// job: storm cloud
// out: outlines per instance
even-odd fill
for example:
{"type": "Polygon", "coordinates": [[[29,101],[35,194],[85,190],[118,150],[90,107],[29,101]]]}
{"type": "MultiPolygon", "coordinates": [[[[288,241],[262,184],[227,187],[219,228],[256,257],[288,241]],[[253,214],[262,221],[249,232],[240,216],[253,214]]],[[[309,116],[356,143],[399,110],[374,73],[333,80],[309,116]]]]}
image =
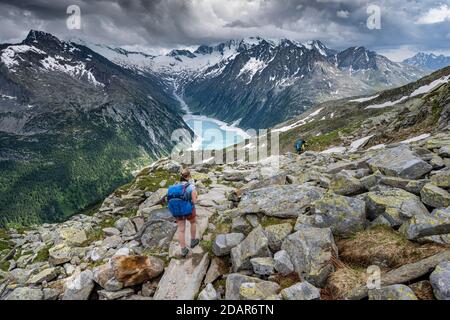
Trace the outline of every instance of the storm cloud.
{"type": "Polygon", "coordinates": [[[95,43],[103,43],[130,48],[149,48],[160,52],[170,48],[189,47],[256,35],[273,38],[283,37],[301,41],[316,39],[323,41],[327,46],[340,49],[352,46],[364,46],[394,55],[408,54],[417,51],[450,52],[450,4],[441,1],[421,0],[379,0],[375,1],[353,0],[197,0],[136,0],[86,1],[62,0],[58,1],[42,0],[0,0],[0,42],[17,42],[22,40],[31,28],[46,31],[65,39],[74,39],[78,38],[95,43]],[[81,30],[71,30],[66,27],[67,9],[71,5],[78,5],[81,10],[81,30]],[[381,29],[371,29],[366,26],[370,14],[366,11],[371,4],[380,8],[381,29]]]}

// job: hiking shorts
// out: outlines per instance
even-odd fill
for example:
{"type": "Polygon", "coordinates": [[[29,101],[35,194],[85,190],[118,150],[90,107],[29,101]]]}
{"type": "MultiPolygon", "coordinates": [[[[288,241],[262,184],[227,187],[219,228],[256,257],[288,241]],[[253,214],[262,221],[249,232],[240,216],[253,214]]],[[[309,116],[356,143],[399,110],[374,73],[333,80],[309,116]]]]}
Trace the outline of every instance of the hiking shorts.
{"type": "Polygon", "coordinates": [[[196,216],[196,209],[195,206],[192,210],[192,211],[191,215],[185,217],[181,217],[175,219],[178,221],[180,221],[187,220],[192,223],[193,222],[195,222],[196,216]]]}

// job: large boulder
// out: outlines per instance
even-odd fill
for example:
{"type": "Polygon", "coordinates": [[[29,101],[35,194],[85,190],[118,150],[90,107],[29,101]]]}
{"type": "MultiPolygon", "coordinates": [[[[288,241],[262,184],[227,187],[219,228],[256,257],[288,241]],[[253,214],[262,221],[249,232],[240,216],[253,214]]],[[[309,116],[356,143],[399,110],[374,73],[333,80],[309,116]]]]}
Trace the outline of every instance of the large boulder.
{"type": "Polygon", "coordinates": [[[215,239],[213,243],[212,249],[214,254],[217,256],[223,256],[229,254],[233,248],[239,244],[245,237],[245,235],[241,233],[231,233],[227,234],[219,234],[215,239]]]}
{"type": "Polygon", "coordinates": [[[268,240],[262,228],[258,227],[253,230],[244,240],[231,250],[231,257],[232,267],[235,272],[245,269],[251,269],[252,266],[249,259],[256,257],[269,257],[271,254],[270,250],[268,246],[268,240]]]}
{"type": "Polygon", "coordinates": [[[408,239],[415,240],[423,237],[439,235],[446,235],[450,233],[450,207],[444,209],[436,209],[430,214],[422,214],[414,216],[402,225],[401,230],[406,235],[408,239]]]}
{"type": "Polygon", "coordinates": [[[123,288],[123,284],[115,278],[114,271],[110,262],[103,265],[97,267],[93,269],[93,278],[96,283],[106,290],[112,292],[121,290],[123,288]]]}
{"type": "Polygon", "coordinates": [[[74,255],[74,253],[73,248],[70,247],[63,243],[61,243],[49,249],[49,262],[54,265],[58,265],[63,264],[70,261],[74,255]]]}
{"type": "Polygon", "coordinates": [[[377,170],[388,176],[393,176],[408,179],[418,179],[420,178],[432,170],[432,166],[424,161],[410,150],[408,146],[404,145],[400,145],[400,146],[383,150],[374,156],[368,159],[367,163],[374,172],[377,170]]]}
{"type": "Polygon", "coordinates": [[[263,213],[269,216],[288,218],[296,217],[307,209],[313,201],[320,199],[324,193],[324,189],[307,185],[284,185],[280,186],[272,186],[249,191],[243,195],[238,207],[238,211],[245,214],[254,213],[263,213]]]}
{"type": "Polygon", "coordinates": [[[450,194],[445,190],[431,183],[428,183],[422,188],[421,193],[421,198],[424,203],[432,207],[437,208],[447,207],[450,206],[450,194]]]}
{"type": "Polygon", "coordinates": [[[291,273],[294,272],[294,267],[287,252],[285,250],[281,250],[277,252],[276,252],[274,256],[274,267],[277,272],[283,275],[286,275],[291,273]]]}
{"type": "Polygon", "coordinates": [[[245,283],[258,283],[262,281],[261,279],[248,276],[237,273],[232,273],[234,274],[228,274],[226,278],[226,283],[225,300],[239,300],[240,298],[240,289],[242,284],[245,283]]]}
{"type": "Polygon", "coordinates": [[[158,276],[164,271],[164,262],[160,259],[155,257],[149,256],[116,256],[111,259],[111,265],[114,271],[115,278],[119,281],[122,282],[125,287],[141,284],[158,276]]]}
{"type": "Polygon", "coordinates": [[[305,282],[298,283],[290,287],[281,290],[281,294],[284,300],[320,300],[320,290],[308,282],[304,281],[305,282]]]}
{"type": "Polygon", "coordinates": [[[28,284],[34,284],[32,285],[40,284],[43,282],[48,282],[56,278],[58,275],[56,268],[47,268],[36,274],[30,277],[28,281],[27,280],[28,284]]]}
{"type": "Polygon", "coordinates": [[[365,188],[363,184],[357,179],[350,174],[347,170],[344,170],[339,173],[333,176],[330,182],[329,187],[330,190],[339,195],[356,195],[364,192],[365,188]]]}
{"type": "Polygon", "coordinates": [[[365,202],[359,199],[336,195],[332,197],[328,197],[318,200],[313,203],[312,211],[315,215],[313,224],[317,227],[330,227],[334,235],[342,237],[348,237],[359,231],[365,230],[366,216],[365,202]]]}
{"type": "Polygon", "coordinates": [[[185,259],[172,259],[170,262],[158,284],[157,289],[153,298],[156,300],[193,300],[198,293],[203,279],[204,279],[210,260],[208,254],[204,254],[194,253],[191,258],[185,259]]]}
{"type": "Polygon", "coordinates": [[[208,283],[205,287],[199,294],[197,298],[197,300],[219,300],[219,295],[211,283],[208,283]]]}
{"type": "Polygon", "coordinates": [[[333,256],[337,257],[338,251],[334,241],[333,235],[330,228],[320,228],[304,225],[299,227],[298,231],[292,234],[285,239],[282,245],[282,249],[288,253],[295,270],[302,281],[306,280],[316,286],[321,287],[325,284],[325,281],[329,274],[334,270],[331,261],[333,256]]]}
{"type": "Polygon", "coordinates": [[[439,300],[450,300],[450,261],[443,261],[437,266],[430,276],[430,280],[433,290],[435,297],[439,300]]]}
{"type": "Polygon", "coordinates": [[[93,274],[90,269],[80,272],[79,271],[75,273],[70,277],[65,280],[64,285],[64,292],[61,300],[88,300],[91,293],[94,287],[93,274]]]}
{"type": "Polygon", "coordinates": [[[291,224],[289,223],[283,223],[281,224],[277,224],[268,226],[265,228],[265,232],[269,242],[269,246],[271,250],[276,251],[280,250],[283,240],[292,232],[293,228],[291,224]]]}
{"type": "Polygon", "coordinates": [[[171,222],[163,220],[155,220],[150,224],[146,227],[142,234],[141,239],[142,244],[145,248],[163,250],[168,250],[171,241],[176,231],[177,227],[176,223],[171,222]]]}
{"type": "Polygon", "coordinates": [[[267,276],[273,274],[275,269],[274,268],[274,262],[273,258],[269,257],[257,257],[259,258],[254,258],[250,259],[251,265],[252,263],[253,270],[255,274],[263,276],[267,276]]]}
{"type": "Polygon", "coordinates": [[[373,220],[381,215],[388,220],[391,226],[399,226],[404,222],[416,215],[425,215],[429,213],[426,208],[417,196],[404,190],[392,188],[394,189],[386,189],[368,192],[365,197],[367,213],[369,218],[373,220]]]}
{"type": "Polygon", "coordinates": [[[369,300],[418,300],[411,288],[405,285],[399,284],[387,286],[379,289],[375,289],[369,290],[369,300]]]}
{"type": "Polygon", "coordinates": [[[65,228],[58,230],[58,235],[57,242],[60,243],[62,242],[70,246],[80,246],[84,244],[87,240],[87,237],[85,231],[81,229],[75,228],[65,228]]]}
{"type": "Polygon", "coordinates": [[[239,296],[241,300],[264,300],[276,295],[280,288],[280,287],[277,283],[268,281],[263,281],[259,282],[246,282],[241,284],[239,291],[239,296]]]}
{"type": "Polygon", "coordinates": [[[450,188],[450,170],[444,170],[446,171],[438,172],[430,177],[430,181],[437,186],[443,188],[450,188]]]}
{"type": "Polygon", "coordinates": [[[256,172],[255,170],[239,170],[227,169],[223,171],[223,176],[224,180],[229,181],[243,181],[248,177],[256,172]]]}
{"type": "Polygon", "coordinates": [[[44,296],[42,290],[37,288],[21,287],[19,287],[15,289],[6,297],[6,300],[43,300],[44,296]]]}

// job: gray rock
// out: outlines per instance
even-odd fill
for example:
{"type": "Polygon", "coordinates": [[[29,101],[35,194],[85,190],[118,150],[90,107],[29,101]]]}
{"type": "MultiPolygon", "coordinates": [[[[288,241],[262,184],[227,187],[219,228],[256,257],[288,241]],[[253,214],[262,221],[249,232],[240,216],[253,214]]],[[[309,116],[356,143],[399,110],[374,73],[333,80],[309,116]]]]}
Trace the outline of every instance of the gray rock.
{"type": "Polygon", "coordinates": [[[123,241],[121,237],[117,235],[113,236],[111,236],[104,239],[102,242],[101,246],[107,249],[114,248],[118,248],[123,245],[123,241]]]}
{"type": "Polygon", "coordinates": [[[437,266],[430,276],[430,282],[432,286],[435,297],[439,300],[450,300],[450,261],[443,261],[437,266]]]}
{"type": "Polygon", "coordinates": [[[261,279],[248,276],[237,273],[235,273],[227,275],[226,279],[226,283],[225,300],[239,300],[240,296],[239,294],[240,288],[243,283],[258,283],[262,281],[261,279]]]}
{"type": "Polygon", "coordinates": [[[219,295],[211,283],[210,283],[206,285],[206,286],[199,294],[197,299],[200,300],[219,300],[219,295]]]}
{"type": "Polygon", "coordinates": [[[107,227],[102,229],[106,236],[115,236],[120,235],[120,231],[116,228],[111,227],[107,227]]]}
{"type": "Polygon", "coordinates": [[[6,300],[43,300],[44,296],[44,295],[41,289],[24,287],[20,287],[15,289],[6,297],[6,300]]]}
{"type": "Polygon", "coordinates": [[[123,287],[123,283],[119,282],[115,277],[114,271],[110,263],[108,263],[97,267],[93,269],[93,280],[97,283],[103,288],[108,291],[118,291],[122,289],[123,287]]]}
{"type": "Polygon", "coordinates": [[[333,271],[333,267],[331,263],[332,256],[337,257],[338,253],[334,240],[331,229],[327,228],[318,228],[307,226],[301,226],[298,231],[292,234],[285,239],[282,245],[282,249],[288,253],[295,270],[298,274],[299,278],[303,281],[305,280],[316,286],[321,287],[325,284],[325,281],[329,274],[333,271]]]}
{"type": "Polygon", "coordinates": [[[245,218],[245,217],[242,216],[238,216],[232,220],[232,224],[231,228],[232,232],[240,233],[244,233],[245,234],[251,231],[251,227],[245,218]]]}
{"type": "Polygon", "coordinates": [[[408,239],[415,240],[424,237],[438,235],[445,235],[450,233],[450,207],[444,209],[436,209],[430,214],[426,214],[417,215],[410,219],[402,225],[400,230],[406,235],[408,239]]]}
{"type": "Polygon", "coordinates": [[[433,184],[439,187],[448,189],[449,187],[450,189],[450,170],[446,170],[444,171],[440,171],[435,174],[432,175],[430,179],[433,184]]]}
{"type": "Polygon", "coordinates": [[[389,186],[396,188],[399,188],[416,195],[420,195],[420,192],[424,185],[430,181],[426,179],[416,180],[405,179],[396,177],[389,177],[381,175],[380,176],[380,183],[389,186]]]}
{"type": "Polygon", "coordinates": [[[63,243],[60,244],[49,249],[49,262],[53,264],[54,265],[58,265],[63,264],[70,261],[74,254],[74,251],[70,247],[63,243]]]}
{"type": "Polygon", "coordinates": [[[329,165],[326,169],[326,172],[330,174],[335,174],[340,172],[343,170],[349,170],[364,169],[368,168],[367,164],[363,161],[356,161],[352,162],[346,161],[338,161],[340,162],[333,163],[329,165]]]}
{"type": "Polygon", "coordinates": [[[349,174],[346,170],[344,170],[332,177],[329,187],[330,190],[339,195],[356,195],[364,192],[365,188],[361,182],[357,179],[349,174]]]}
{"type": "Polygon", "coordinates": [[[416,215],[427,215],[428,211],[418,197],[401,189],[389,189],[385,190],[368,192],[365,197],[367,213],[369,218],[373,220],[380,215],[382,215],[390,222],[392,226],[399,226],[404,222],[416,215]]]}
{"type": "Polygon", "coordinates": [[[134,290],[130,288],[128,288],[121,290],[112,292],[104,290],[100,290],[97,292],[100,300],[116,300],[133,295],[134,294],[134,290]]]}
{"type": "Polygon", "coordinates": [[[399,284],[387,286],[379,289],[375,289],[369,290],[369,300],[418,300],[411,288],[405,285],[399,284]]]}
{"type": "Polygon", "coordinates": [[[380,170],[384,175],[399,177],[409,179],[418,179],[420,178],[432,170],[432,166],[418,157],[405,145],[401,145],[394,148],[385,149],[381,151],[376,155],[368,159],[367,163],[373,171],[380,170]]]}
{"type": "Polygon", "coordinates": [[[444,146],[440,148],[438,152],[438,155],[445,158],[450,158],[450,147],[448,146],[444,146]]]}
{"type": "Polygon", "coordinates": [[[291,224],[289,223],[281,223],[283,224],[270,225],[265,228],[265,232],[269,242],[269,246],[271,250],[276,251],[280,250],[283,240],[292,232],[293,228],[291,224]]]}
{"type": "Polygon", "coordinates": [[[228,234],[219,234],[215,239],[213,243],[212,249],[214,254],[217,256],[223,256],[229,254],[233,248],[243,241],[242,240],[245,238],[245,235],[241,233],[230,233],[228,234]]]}
{"type": "Polygon", "coordinates": [[[56,270],[56,268],[47,268],[35,275],[30,277],[28,281],[27,280],[28,284],[35,284],[33,285],[39,284],[43,282],[48,282],[56,278],[58,274],[56,270]]]}
{"type": "Polygon", "coordinates": [[[228,169],[223,171],[223,176],[224,180],[229,181],[244,181],[246,177],[251,175],[254,171],[255,170],[238,170],[228,169]]]}
{"type": "Polygon", "coordinates": [[[437,208],[447,207],[450,206],[450,194],[445,190],[431,183],[428,183],[422,188],[421,193],[421,198],[424,203],[432,207],[437,208]]]}
{"type": "Polygon", "coordinates": [[[12,270],[7,274],[7,279],[13,283],[21,285],[25,285],[27,282],[30,276],[33,272],[33,270],[25,269],[21,268],[17,268],[12,270]]]}
{"type": "Polygon", "coordinates": [[[115,222],[115,227],[120,231],[122,231],[126,223],[128,222],[129,218],[124,217],[119,219],[115,222]]]}
{"type": "Polygon", "coordinates": [[[274,256],[274,267],[277,272],[283,275],[286,275],[291,273],[294,272],[294,267],[286,250],[281,250],[277,252],[276,252],[274,256]]]}
{"type": "Polygon", "coordinates": [[[57,289],[51,288],[44,288],[43,291],[44,296],[44,300],[57,300],[59,297],[61,293],[61,291],[57,289]]]}
{"type": "Polygon", "coordinates": [[[265,215],[284,218],[289,218],[296,217],[307,209],[313,201],[320,199],[324,193],[324,189],[306,185],[284,185],[280,186],[271,186],[259,189],[249,191],[243,195],[238,207],[238,211],[245,214],[254,213],[264,213],[265,215]]]}
{"type": "Polygon", "coordinates": [[[304,281],[305,282],[298,283],[290,287],[281,290],[281,294],[284,300],[320,300],[320,290],[308,282],[304,281]]]}
{"type": "Polygon", "coordinates": [[[254,258],[250,259],[250,261],[252,265],[254,273],[258,275],[267,276],[273,274],[275,269],[274,268],[274,260],[270,257],[261,257],[259,258],[254,258]]]}
{"type": "Polygon", "coordinates": [[[207,253],[202,256],[197,254],[191,258],[179,260],[177,259],[172,259],[164,272],[154,296],[154,300],[193,300],[198,293],[201,286],[202,281],[206,274],[209,263],[209,258],[207,253]]]}
{"type": "Polygon", "coordinates": [[[204,283],[206,284],[214,282],[217,279],[224,274],[228,272],[228,268],[224,261],[219,258],[213,257],[211,261],[211,263],[205,276],[204,283]]]}
{"type": "Polygon", "coordinates": [[[276,295],[280,288],[280,286],[276,283],[268,281],[262,281],[257,283],[253,282],[246,282],[241,284],[239,291],[239,296],[241,300],[263,300],[267,299],[272,296],[276,295]]]}
{"type": "Polygon", "coordinates": [[[177,228],[177,224],[167,221],[162,220],[158,220],[153,222],[146,228],[142,234],[141,239],[142,244],[144,248],[157,249],[167,250],[173,237],[175,233],[177,228]]]}
{"type": "Polygon", "coordinates": [[[318,200],[313,203],[312,211],[315,215],[313,225],[317,227],[330,227],[334,235],[342,237],[348,237],[359,231],[365,230],[366,217],[365,202],[354,198],[336,195],[332,197],[328,197],[318,200]]]}
{"type": "Polygon", "coordinates": [[[89,297],[94,287],[93,275],[92,271],[88,269],[84,271],[76,273],[66,280],[64,284],[64,292],[61,300],[88,300],[89,297]]]}
{"type": "Polygon", "coordinates": [[[262,228],[258,227],[251,232],[244,240],[231,250],[231,257],[232,267],[235,272],[240,270],[247,269],[251,269],[250,259],[256,257],[267,257],[271,255],[270,250],[268,246],[268,240],[262,228]]]}

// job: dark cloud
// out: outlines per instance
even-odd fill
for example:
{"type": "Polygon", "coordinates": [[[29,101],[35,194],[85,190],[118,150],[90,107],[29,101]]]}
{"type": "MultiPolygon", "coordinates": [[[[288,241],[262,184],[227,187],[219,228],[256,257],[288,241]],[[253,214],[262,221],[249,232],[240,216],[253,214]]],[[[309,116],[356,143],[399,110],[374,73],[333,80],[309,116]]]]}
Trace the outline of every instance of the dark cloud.
{"type": "Polygon", "coordinates": [[[371,48],[391,50],[405,48],[421,50],[450,50],[449,38],[450,18],[440,21],[432,18],[437,13],[429,11],[445,7],[441,1],[427,0],[380,0],[374,1],[381,8],[381,30],[371,30],[365,25],[368,17],[367,8],[373,1],[364,0],[178,0],[113,0],[109,1],[67,0],[52,1],[48,0],[0,0],[0,41],[17,41],[23,38],[30,29],[38,29],[50,32],[62,38],[81,38],[89,41],[106,43],[115,45],[165,48],[196,45],[249,36],[259,35],[269,37],[286,37],[302,41],[312,39],[320,39],[331,47],[342,48],[354,45],[364,45],[371,48]],[[81,8],[82,26],[81,30],[70,30],[66,28],[67,7],[74,4],[81,8]],[[416,23],[425,20],[428,24],[416,23]],[[428,14],[427,19],[422,18],[428,14]]]}

